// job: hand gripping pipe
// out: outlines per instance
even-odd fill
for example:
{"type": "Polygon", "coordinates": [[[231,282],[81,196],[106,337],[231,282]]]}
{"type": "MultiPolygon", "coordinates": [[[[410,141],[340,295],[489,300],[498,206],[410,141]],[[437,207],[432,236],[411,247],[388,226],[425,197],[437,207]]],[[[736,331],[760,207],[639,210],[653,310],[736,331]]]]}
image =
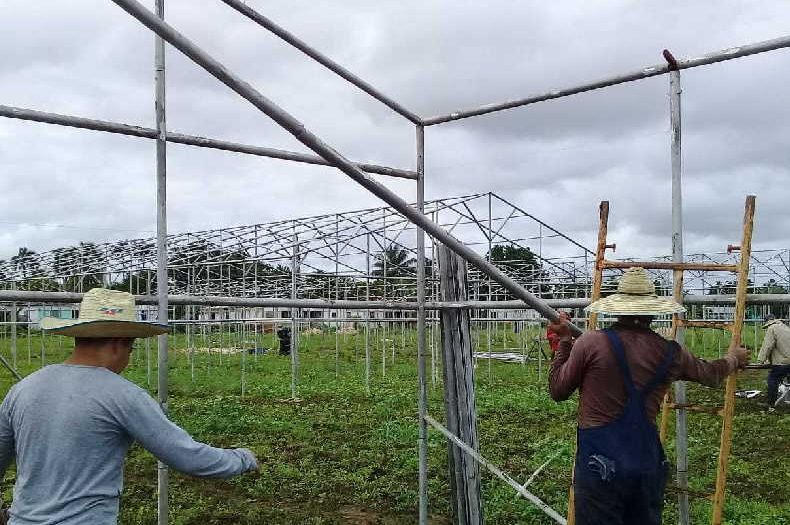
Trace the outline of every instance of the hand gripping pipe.
{"type": "MultiPolygon", "coordinates": [[[[558,320],[558,313],[543,301],[523,288],[473,250],[456,239],[448,232],[430,220],[390,190],[367,175],[346,158],[305,128],[303,124],[263,95],[165,22],[135,0],[111,0],[128,13],[252,104],[293,135],[299,141],[391,206],[409,220],[476,267],[511,293],[550,320],[558,320]]],[[[582,333],[581,329],[572,324],[571,330],[576,336],[582,333]]]]}

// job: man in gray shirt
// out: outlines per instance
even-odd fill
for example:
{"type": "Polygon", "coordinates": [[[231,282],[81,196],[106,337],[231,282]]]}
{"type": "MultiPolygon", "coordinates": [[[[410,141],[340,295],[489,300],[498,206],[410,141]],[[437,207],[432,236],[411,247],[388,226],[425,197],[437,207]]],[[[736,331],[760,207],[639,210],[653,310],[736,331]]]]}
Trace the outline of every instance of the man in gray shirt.
{"type": "Polygon", "coordinates": [[[123,462],[129,447],[136,441],[167,465],[181,472],[202,477],[228,477],[259,469],[254,454],[246,449],[221,449],[197,442],[186,432],[169,420],[148,393],[119,375],[128,365],[134,339],[165,333],[167,326],[137,322],[132,295],[100,288],[85,293],[78,320],[44,320],[41,328],[76,337],[74,353],[65,363],[47,366],[23,379],[11,389],[0,406],[0,474],[4,473],[15,456],[17,470],[13,504],[9,513],[11,525],[116,525],[123,482],[123,462]]]}

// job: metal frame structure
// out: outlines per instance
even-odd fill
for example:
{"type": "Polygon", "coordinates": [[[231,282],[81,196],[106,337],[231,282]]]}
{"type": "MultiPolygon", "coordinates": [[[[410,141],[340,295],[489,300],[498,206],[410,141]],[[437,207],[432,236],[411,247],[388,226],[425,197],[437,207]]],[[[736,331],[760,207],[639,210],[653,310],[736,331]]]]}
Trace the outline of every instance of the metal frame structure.
{"type": "MultiPolygon", "coordinates": [[[[362,165],[350,161],[309,131],[304,125],[221,64],[164,21],[164,0],[156,0],[156,12],[150,11],[135,0],[111,0],[156,34],[155,72],[156,130],[16,108],[0,107],[0,116],[29,120],[155,139],[157,144],[157,299],[159,319],[166,322],[168,310],[166,203],[166,143],[170,141],[316,164],[326,164],[338,168],[353,180],[390,205],[394,210],[416,226],[417,269],[416,274],[417,293],[419,433],[419,524],[426,525],[428,517],[427,482],[427,442],[426,339],[425,250],[424,233],[447,246],[521,302],[521,307],[532,307],[548,319],[557,319],[557,313],[548,303],[519,284],[471,248],[465,245],[425,214],[424,205],[425,163],[425,127],[515,108],[665,74],[783,48],[790,47],[790,36],[719,51],[702,56],[642,68],[636,71],[576,86],[509,101],[427,118],[415,114],[239,0],[221,0],[226,4],[379,101],[415,125],[416,172],[362,165]],[[169,133],[166,128],[164,41],[170,44],[276,122],[317,155],[313,156],[169,133]],[[367,174],[364,170],[390,176],[405,177],[416,181],[416,204],[412,206],[367,174]]],[[[167,410],[167,342],[160,339],[159,354],[159,402],[167,410]]],[[[159,466],[159,524],[167,523],[167,471],[159,466]]],[[[296,266],[299,241],[294,238],[292,252],[296,266]]],[[[572,331],[578,335],[582,331],[573,325],[572,331]]],[[[5,295],[11,298],[16,292],[12,290],[5,295]]],[[[57,292],[46,295],[55,300],[57,292]]]]}

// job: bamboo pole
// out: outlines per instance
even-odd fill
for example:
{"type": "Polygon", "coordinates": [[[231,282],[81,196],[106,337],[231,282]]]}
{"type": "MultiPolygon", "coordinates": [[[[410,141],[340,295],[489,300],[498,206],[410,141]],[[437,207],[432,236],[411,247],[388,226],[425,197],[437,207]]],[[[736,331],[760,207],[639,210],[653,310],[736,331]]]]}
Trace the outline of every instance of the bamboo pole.
{"type": "MultiPolygon", "coordinates": [[[[609,212],[609,201],[602,201],[599,206],[599,227],[596,248],[596,256],[590,301],[594,301],[600,298],[603,278],[603,268],[602,264],[605,259],[605,254],[607,247],[608,222],[609,212]]],[[[573,466],[571,486],[569,491],[567,519],[568,525],[575,525],[575,497],[574,488],[575,466],[575,453],[573,466]]],[[[590,311],[587,321],[587,330],[595,330],[597,327],[597,313],[590,311]]]]}
{"type": "MultiPolygon", "coordinates": [[[[718,458],[716,485],[713,500],[712,525],[721,525],[725,498],[726,479],[732,442],[733,422],[735,407],[735,395],[737,379],[737,370],[726,379],[725,395],[719,459],[718,458]]],[[[736,293],[736,301],[731,342],[731,349],[742,344],[742,333],[746,311],[746,299],[748,284],[749,268],[756,197],[751,195],[746,198],[743,225],[743,232],[740,250],[739,272],[736,293]]]]}

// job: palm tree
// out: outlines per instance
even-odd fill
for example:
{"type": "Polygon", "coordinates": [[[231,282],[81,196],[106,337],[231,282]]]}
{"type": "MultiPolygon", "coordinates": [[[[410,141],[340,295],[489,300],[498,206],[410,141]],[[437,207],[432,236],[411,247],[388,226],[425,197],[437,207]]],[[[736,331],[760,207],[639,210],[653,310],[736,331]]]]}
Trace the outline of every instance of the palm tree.
{"type": "Polygon", "coordinates": [[[17,271],[21,274],[22,278],[26,278],[30,275],[35,274],[40,268],[39,263],[35,256],[36,252],[25,247],[19,247],[17,255],[11,257],[10,261],[15,267],[17,271]]]}
{"type": "Polygon", "coordinates": [[[416,274],[416,258],[410,257],[410,253],[406,249],[390,244],[386,249],[375,256],[374,268],[371,275],[386,277],[404,277],[416,274]]]}

